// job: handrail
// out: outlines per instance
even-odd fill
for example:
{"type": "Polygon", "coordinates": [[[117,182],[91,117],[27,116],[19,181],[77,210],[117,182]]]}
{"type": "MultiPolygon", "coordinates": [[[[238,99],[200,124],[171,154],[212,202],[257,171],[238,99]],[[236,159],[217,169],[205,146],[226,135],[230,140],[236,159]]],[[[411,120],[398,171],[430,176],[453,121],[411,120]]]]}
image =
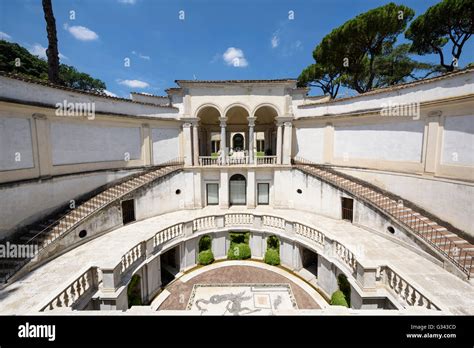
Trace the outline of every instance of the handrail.
{"type": "MultiPolygon", "coordinates": [[[[87,200],[78,207],[62,215],[57,219],[28,240],[24,245],[33,245],[37,246],[37,252],[35,256],[39,255],[47,247],[57,242],[60,236],[66,234],[76,227],[88,218],[105,207],[115,202],[124,196],[157,179],[166,176],[183,165],[179,158],[159,165],[140,173],[136,176],[131,177],[127,180],[116,185],[108,188],[87,200]],[[86,205],[101,195],[108,192],[113,193],[117,196],[105,198],[105,202],[101,203],[95,208],[90,208],[86,205]],[[166,170],[159,177],[155,178],[147,179],[143,182],[138,182],[134,185],[125,185],[135,179],[140,178],[162,169],[166,170]],[[40,242],[38,238],[49,233],[51,238],[47,238],[40,242]],[[62,231],[54,232],[54,228],[61,226],[65,229],[62,231]],[[117,191],[117,187],[122,186],[126,188],[124,192],[117,191]],[[81,206],[85,214],[81,216],[79,213],[81,206]]],[[[35,257],[32,256],[17,263],[15,267],[7,274],[3,277],[5,282],[35,257]]]]}
{"type": "Polygon", "coordinates": [[[322,180],[332,184],[341,189],[357,197],[370,205],[375,207],[396,220],[417,235],[456,265],[470,279],[473,267],[474,257],[471,252],[463,250],[455,245],[456,244],[438,230],[434,228],[428,223],[417,215],[410,213],[410,210],[416,213],[416,211],[405,207],[402,202],[398,202],[387,196],[381,191],[377,192],[377,189],[365,187],[361,184],[353,181],[348,186],[347,182],[351,180],[347,174],[340,173],[325,166],[319,165],[299,158],[295,158],[294,162],[296,166],[303,170],[302,166],[306,165],[313,169],[323,171],[330,175],[324,175],[309,171],[309,173],[317,176],[322,180]],[[470,262],[468,264],[468,258],[470,258],[470,262]]]}

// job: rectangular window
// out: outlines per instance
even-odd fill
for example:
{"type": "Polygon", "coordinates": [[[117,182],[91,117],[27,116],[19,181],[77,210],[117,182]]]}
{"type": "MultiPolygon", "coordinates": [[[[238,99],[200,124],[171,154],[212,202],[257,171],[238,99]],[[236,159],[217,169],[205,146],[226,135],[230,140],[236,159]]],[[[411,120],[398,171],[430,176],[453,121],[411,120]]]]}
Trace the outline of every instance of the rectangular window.
{"type": "Polygon", "coordinates": [[[257,140],[257,151],[259,152],[263,152],[265,151],[264,147],[265,145],[264,140],[257,140]]]}
{"type": "Polygon", "coordinates": [[[218,140],[215,140],[211,141],[211,152],[213,153],[217,153],[220,149],[220,141],[218,140]]]}
{"type": "Polygon", "coordinates": [[[215,205],[219,204],[219,185],[216,183],[209,183],[206,185],[207,197],[207,205],[215,205]]]}
{"type": "Polygon", "coordinates": [[[257,188],[257,193],[258,197],[257,204],[262,205],[268,205],[269,203],[269,184],[267,183],[258,183],[257,188]]]}

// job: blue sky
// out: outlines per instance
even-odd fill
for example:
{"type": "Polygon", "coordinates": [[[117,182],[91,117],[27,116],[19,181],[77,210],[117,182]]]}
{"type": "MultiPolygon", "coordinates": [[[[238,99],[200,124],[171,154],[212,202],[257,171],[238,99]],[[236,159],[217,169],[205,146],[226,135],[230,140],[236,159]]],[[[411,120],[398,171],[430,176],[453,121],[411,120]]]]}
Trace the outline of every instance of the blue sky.
{"type": "MultiPolygon", "coordinates": [[[[53,7],[56,20],[61,61],[104,81],[107,85],[107,90],[121,97],[128,97],[130,90],[161,95],[166,88],[175,86],[174,79],[247,79],[296,78],[302,69],[313,62],[312,52],[316,44],[330,31],[356,15],[389,2],[380,0],[200,0],[53,0],[53,7]],[[289,11],[294,11],[294,20],[288,19],[289,11]],[[70,20],[70,11],[75,11],[75,20],[70,20]],[[130,67],[125,66],[125,58],[130,58],[130,67]]],[[[45,23],[40,0],[0,0],[0,37],[18,43],[40,56],[47,45],[45,23]]],[[[438,1],[429,0],[402,0],[395,3],[410,6],[419,15],[438,1]]],[[[474,44],[471,38],[461,57],[460,66],[464,66],[474,55],[474,44]]],[[[437,56],[419,57],[419,60],[437,62],[437,56]]],[[[313,94],[320,94],[320,89],[314,89],[313,94]]]]}

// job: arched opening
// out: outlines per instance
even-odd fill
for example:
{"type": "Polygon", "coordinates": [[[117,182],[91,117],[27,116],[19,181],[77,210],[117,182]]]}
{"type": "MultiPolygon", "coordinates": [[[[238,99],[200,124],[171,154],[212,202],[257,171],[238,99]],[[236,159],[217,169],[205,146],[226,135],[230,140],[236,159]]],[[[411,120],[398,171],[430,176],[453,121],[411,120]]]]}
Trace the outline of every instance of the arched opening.
{"type": "Polygon", "coordinates": [[[229,199],[230,205],[246,205],[246,179],[243,175],[239,174],[235,174],[230,178],[229,185],[229,199]]]}
{"type": "Polygon", "coordinates": [[[203,265],[207,265],[213,262],[214,260],[214,256],[212,250],[212,239],[210,235],[205,235],[200,238],[198,245],[198,264],[203,265]]]}
{"type": "Polygon", "coordinates": [[[208,106],[201,108],[197,114],[199,121],[199,134],[198,138],[199,146],[199,156],[208,156],[217,157],[221,150],[221,144],[220,123],[219,119],[221,115],[219,111],[216,107],[212,106],[208,106]]]}
{"type": "Polygon", "coordinates": [[[226,142],[229,148],[229,156],[231,163],[246,163],[245,159],[248,154],[249,146],[248,142],[249,136],[249,131],[248,122],[249,112],[244,107],[236,105],[227,110],[225,117],[227,118],[226,131],[227,135],[226,142]]]}
{"type": "Polygon", "coordinates": [[[276,126],[275,122],[278,115],[276,109],[270,106],[265,105],[258,108],[254,113],[255,117],[255,131],[254,142],[255,140],[254,148],[256,149],[256,153],[257,157],[266,156],[271,156],[276,154],[276,141],[277,143],[276,126]]]}
{"type": "Polygon", "coordinates": [[[240,151],[244,149],[244,138],[242,134],[240,133],[236,133],[232,138],[232,147],[234,151],[240,151]]]}
{"type": "Polygon", "coordinates": [[[276,265],[275,266],[280,264],[280,242],[278,237],[274,235],[272,235],[267,238],[267,247],[264,258],[265,263],[272,265],[276,265]]]}

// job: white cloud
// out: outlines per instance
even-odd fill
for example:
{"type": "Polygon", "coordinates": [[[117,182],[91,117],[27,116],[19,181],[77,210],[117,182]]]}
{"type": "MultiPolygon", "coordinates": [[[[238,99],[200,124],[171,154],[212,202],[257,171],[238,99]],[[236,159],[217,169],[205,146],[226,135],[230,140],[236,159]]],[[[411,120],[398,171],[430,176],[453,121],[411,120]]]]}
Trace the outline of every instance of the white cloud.
{"type": "Polygon", "coordinates": [[[275,33],[274,33],[271,40],[271,44],[272,48],[277,48],[279,46],[280,40],[280,39],[277,32],[275,33]]]}
{"type": "Polygon", "coordinates": [[[229,47],[226,51],[222,56],[226,64],[232,66],[236,67],[240,67],[240,68],[248,66],[248,62],[245,57],[244,53],[241,49],[233,47],[229,47]]]}
{"type": "Polygon", "coordinates": [[[1,32],[0,30],[0,40],[10,41],[12,38],[11,36],[4,32],[1,32]]]}
{"type": "Polygon", "coordinates": [[[113,97],[118,97],[117,95],[112,92],[108,91],[109,90],[105,90],[102,92],[108,96],[113,97]]]}
{"type": "Polygon", "coordinates": [[[151,58],[150,56],[141,54],[142,53],[137,53],[136,51],[132,51],[133,56],[134,55],[136,55],[140,58],[146,60],[150,60],[151,58]]]}
{"type": "Polygon", "coordinates": [[[131,88],[145,88],[149,87],[149,84],[146,82],[138,80],[118,80],[118,83],[122,85],[124,85],[131,88]]]}
{"type": "Polygon", "coordinates": [[[136,2],[136,0],[118,0],[119,3],[126,4],[134,5],[136,2]]]}
{"type": "MultiPolygon", "coordinates": [[[[38,43],[33,44],[28,50],[32,55],[38,56],[43,59],[47,59],[46,51],[46,47],[44,47],[40,44],[38,43]]],[[[59,58],[62,59],[68,59],[67,57],[60,53],[59,54],[59,58]]]]}
{"type": "Polygon", "coordinates": [[[63,28],[68,31],[77,39],[83,41],[90,41],[97,40],[99,37],[95,32],[83,26],[73,26],[69,27],[66,23],[63,28]]]}

